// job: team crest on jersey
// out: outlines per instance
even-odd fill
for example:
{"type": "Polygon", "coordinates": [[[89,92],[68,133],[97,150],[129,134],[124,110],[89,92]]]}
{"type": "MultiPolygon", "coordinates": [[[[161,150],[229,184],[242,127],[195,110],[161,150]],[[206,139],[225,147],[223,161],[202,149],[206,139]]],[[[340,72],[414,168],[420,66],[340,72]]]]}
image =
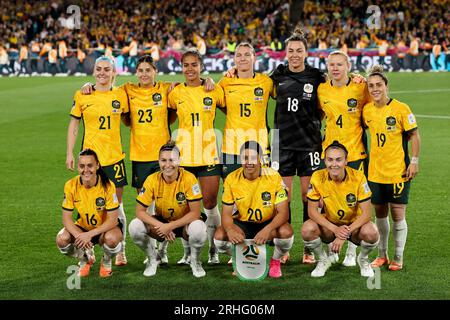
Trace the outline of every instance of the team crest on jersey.
{"type": "Polygon", "coordinates": [[[261,101],[263,100],[263,96],[264,92],[263,88],[259,87],[258,87],[254,89],[255,99],[255,101],[261,101]]]}
{"type": "Polygon", "coordinates": [[[268,191],[264,192],[261,195],[263,201],[269,201],[271,200],[271,196],[270,192],[266,192],[268,191]]]}
{"type": "Polygon", "coordinates": [[[396,118],[392,116],[386,118],[387,131],[395,131],[396,127],[396,118]]]}
{"type": "Polygon", "coordinates": [[[183,205],[186,200],[186,197],[184,193],[182,192],[178,192],[176,195],[176,199],[181,206],[182,203],[183,205]]]}
{"type": "Polygon", "coordinates": [[[103,197],[99,197],[96,199],[96,203],[97,209],[98,210],[102,209],[105,205],[105,199],[103,197]]]}
{"type": "Polygon", "coordinates": [[[158,106],[162,105],[162,95],[159,93],[154,93],[152,96],[153,104],[154,106],[158,106]]]}
{"type": "Polygon", "coordinates": [[[349,113],[353,113],[356,112],[357,108],[358,101],[356,99],[352,98],[347,100],[348,111],[349,113]]]}
{"type": "Polygon", "coordinates": [[[205,97],[203,100],[204,107],[204,111],[211,111],[212,109],[213,99],[209,97],[205,97]]]}
{"type": "Polygon", "coordinates": [[[352,193],[348,193],[350,194],[347,194],[346,199],[347,205],[350,207],[355,207],[356,205],[357,200],[356,196],[352,193]]]}
{"type": "Polygon", "coordinates": [[[314,88],[312,84],[307,83],[305,84],[303,89],[305,93],[312,93],[314,88]]]}
{"type": "Polygon", "coordinates": [[[117,100],[113,100],[112,103],[112,108],[117,109],[121,108],[120,107],[120,102],[117,100]]]}

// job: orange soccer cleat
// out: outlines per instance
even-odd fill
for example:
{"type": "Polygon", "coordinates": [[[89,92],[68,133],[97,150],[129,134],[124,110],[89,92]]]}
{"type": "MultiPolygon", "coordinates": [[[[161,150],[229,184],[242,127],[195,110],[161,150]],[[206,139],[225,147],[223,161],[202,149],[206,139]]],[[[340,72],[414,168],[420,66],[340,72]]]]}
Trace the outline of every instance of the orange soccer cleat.
{"type": "Polygon", "coordinates": [[[107,264],[104,264],[103,259],[102,259],[99,272],[100,277],[105,278],[112,276],[112,270],[111,263],[107,264]]]}
{"type": "Polygon", "coordinates": [[[384,265],[388,265],[390,262],[388,257],[377,257],[371,264],[372,267],[375,268],[379,268],[384,265]]]}
{"type": "Polygon", "coordinates": [[[402,270],[403,266],[403,265],[402,261],[401,263],[397,262],[394,260],[392,260],[389,265],[389,270],[392,271],[397,271],[402,270]]]}
{"type": "Polygon", "coordinates": [[[305,264],[314,264],[316,261],[314,255],[309,253],[304,252],[303,254],[302,263],[305,264]]]}

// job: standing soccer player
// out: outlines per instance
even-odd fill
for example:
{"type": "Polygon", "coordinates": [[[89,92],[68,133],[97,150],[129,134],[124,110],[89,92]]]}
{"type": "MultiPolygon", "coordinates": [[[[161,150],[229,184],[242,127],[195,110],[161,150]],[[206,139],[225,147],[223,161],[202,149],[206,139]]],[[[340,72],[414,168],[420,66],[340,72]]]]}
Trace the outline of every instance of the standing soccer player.
{"type": "MultiPolygon", "coordinates": [[[[369,100],[366,82],[357,83],[352,82],[349,74],[351,67],[349,57],[343,51],[334,51],[329,54],[327,64],[329,79],[326,83],[321,84],[318,89],[318,93],[319,105],[325,116],[325,130],[322,145],[323,151],[335,140],[339,141],[342,144],[349,150],[348,159],[348,166],[354,169],[361,171],[367,175],[367,156],[365,142],[366,139],[362,123],[362,111],[363,107],[369,100]]],[[[345,258],[343,262],[344,266],[356,266],[356,245],[349,241],[345,258]]],[[[339,256],[332,254],[333,262],[337,262],[339,256]]],[[[324,151],[321,159],[325,157],[324,151]]]]}
{"type": "MultiPolygon", "coordinates": [[[[214,234],[217,227],[220,223],[220,215],[217,203],[217,198],[221,168],[219,162],[214,124],[216,108],[224,106],[224,94],[222,88],[218,85],[212,92],[206,92],[202,85],[203,81],[200,77],[202,62],[200,55],[197,50],[188,50],[183,54],[181,60],[183,73],[187,82],[176,87],[169,93],[169,107],[176,110],[179,121],[176,140],[182,156],[181,166],[198,177],[203,196],[203,204],[207,217],[208,237],[210,246],[208,264],[215,264],[220,263],[217,251],[214,244],[214,234]]],[[[188,261],[189,247],[184,243],[185,254],[180,263],[188,261]]]]}
{"type": "MultiPolygon", "coordinates": [[[[289,201],[291,201],[294,174],[300,176],[300,180],[303,206],[303,222],[308,219],[306,195],[312,173],[319,168],[321,150],[321,114],[318,106],[317,91],[319,85],[325,81],[324,74],[316,68],[305,65],[305,60],[307,56],[307,41],[300,29],[296,28],[293,34],[286,41],[286,57],[289,64],[278,66],[271,76],[274,82],[276,93],[275,127],[279,133],[279,140],[274,142],[272,150],[272,167],[278,170],[289,191],[289,201]],[[279,162],[275,161],[277,152],[279,152],[279,162]]],[[[303,263],[315,263],[314,255],[306,249],[302,258],[303,263]]]]}
{"type": "Polygon", "coordinates": [[[82,149],[88,148],[94,150],[97,154],[101,165],[110,180],[115,184],[116,188],[117,197],[120,204],[119,211],[119,219],[122,224],[124,239],[121,251],[116,257],[116,265],[125,265],[127,262],[125,254],[126,218],[122,202],[123,188],[127,183],[127,178],[124,161],[125,154],[122,150],[120,127],[121,117],[129,112],[128,100],[124,90],[113,89],[113,84],[115,77],[115,69],[113,61],[103,55],[97,59],[94,66],[94,76],[96,80],[95,91],[92,95],[82,95],[80,91],[75,92],[74,102],[70,113],[71,117],[68,129],[67,142],[67,146],[66,167],[70,170],[74,170],[74,162],[73,151],[76,140],[81,119],[83,122],[84,130],[82,144],[82,149]]]}
{"type": "Polygon", "coordinates": [[[264,150],[265,154],[268,158],[270,151],[268,137],[267,110],[270,96],[274,96],[272,79],[266,75],[254,72],[255,55],[255,51],[251,44],[242,41],[236,48],[234,60],[235,66],[234,77],[224,77],[218,84],[223,88],[225,96],[225,108],[220,109],[226,113],[226,121],[224,131],[224,137],[222,147],[222,176],[224,179],[232,172],[241,167],[239,151],[240,146],[247,141],[257,141],[264,150]]]}
{"type": "Polygon", "coordinates": [[[369,170],[368,178],[370,187],[373,193],[372,200],[376,213],[376,221],[380,234],[379,257],[371,263],[373,267],[380,267],[384,265],[389,265],[389,270],[395,271],[403,269],[403,255],[407,237],[406,208],[408,201],[411,180],[416,176],[419,170],[418,164],[419,160],[420,138],[415,117],[408,105],[388,97],[388,78],[384,75],[382,66],[374,66],[369,73],[368,80],[368,90],[373,101],[365,105],[363,111],[363,122],[369,129],[371,138],[369,170]],[[389,262],[388,253],[388,241],[390,228],[389,221],[389,210],[391,213],[394,224],[393,234],[395,243],[394,259],[389,262]],[[408,141],[411,141],[412,157],[410,161],[408,150],[408,141]]]}

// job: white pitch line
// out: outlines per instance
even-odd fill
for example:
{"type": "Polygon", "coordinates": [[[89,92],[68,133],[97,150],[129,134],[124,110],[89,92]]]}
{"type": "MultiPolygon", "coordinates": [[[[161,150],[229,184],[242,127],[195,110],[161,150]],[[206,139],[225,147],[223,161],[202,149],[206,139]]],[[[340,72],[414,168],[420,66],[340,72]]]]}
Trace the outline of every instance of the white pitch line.
{"type": "Polygon", "coordinates": [[[416,117],[423,118],[440,119],[450,119],[450,116],[446,116],[432,115],[424,115],[416,114],[416,117]]]}
{"type": "Polygon", "coordinates": [[[393,94],[411,93],[426,93],[443,92],[449,92],[450,90],[449,88],[445,88],[441,89],[430,89],[416,90],[412,90],[394,91],[389,92],[393,94]]]}

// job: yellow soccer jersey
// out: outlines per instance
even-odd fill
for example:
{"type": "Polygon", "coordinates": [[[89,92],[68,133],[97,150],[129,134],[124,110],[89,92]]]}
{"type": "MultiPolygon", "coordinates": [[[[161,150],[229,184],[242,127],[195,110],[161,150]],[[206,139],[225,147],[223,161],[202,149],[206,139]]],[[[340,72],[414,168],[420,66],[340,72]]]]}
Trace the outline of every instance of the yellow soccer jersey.
{"type": "MultiPolygon", "coordinates": [[[[349,150],[348,161],[354,161],[367,158],[366,149],[363,144],[363,135],[362,114],[363,106],[369,101],[369,97],[366,83],[356,84],[349,80],[346,86],[340,87],[333,86],[330,81],[320,85],[318,89],[318,98],[320,107],[324,112],[326,117],[324,137],[322,144],[323,151],[336,139],[349,150]]],[[[324,158],[324,151],[321,157],[324,158]]]]}
{"type": "Polygon", "coordinates": [[[406,169],[409,164],[408,143],[408,138],[407,133],[417,128],[416,119],[409,106],[392,98],[384,107],[376,107],[373,102],[366,104],[363,111],[364,125],[369,128],[371,138],[370,149],[370,157],[368,175],[368,180],[372,182],[387,184],[399,183],[407,181],[406,174],[406,169]]]}
{"type": "Polygon", "coordinates": [[[177,132],[176,143],[180,150],[182,166],[198,166],[213,165],[219,163],[214,126],[216,107],[220,107],[224,106],[224,94],[222,88],[217,85],[213,91],[206,92],[202,86],[194,87],[190,87],[185,84],[180,84],[171,91],[169,95],[169,107],[176,110],[178,115],[179,125],[177,132]]]}
{"type": "Polygon", "coordinates": [[[156,215],[158,215],[169,221],[177,220],[189,212],[188,202],[197,201],[201,200],[202,196],[198,182],[193,174],[179,167],[179,174],[177,180],[169,184],[164,181],[161,171],[148,176],[143,185],[143,188],[137,197],[136,201],[146,207],[150,206],[155,200],[155,209],[156,215]]]}
{"type": "Polygon", "coordinates": [[[131,126],[130,147],[130,160],[135,161],[157,161],[159,157],[159,148],[170,139],[170,135],[168,119],[168,90],[171,83],[157,82],[154,87],[147,89],[142,88],[137,85],[129,83],[123,85],[128,96],[130,107],[131,126]]]}
{"type": "Polygon", "coordinates": [[[367,181],[363,172],[347,167],[345,167],[346,175],[342,183],[335,183],[329,176],[327,169],[322,169],[314,172],[311,178],[310,185],[307,195],[308,200],[319,201],[322,197],[324,204],[324,210],[326,219],[336,225],[348,225],[355,221],[362,211],[358,204],[365,201],[370,200],[372,194],[368,185],[367,181]]]}
{"type": "Polygon", "coordinates": [[[84,187],[81,181],[81,177],[79,175],[66,182],[64,189],[64,199],[61,207],[65,210],[72,211],[76,209],[78,216],[75,224],[83,228],[88,231],[100,226],[107,220],[107,212],[115,210],[119,208],[119,203],[116,194],[116,189],[113,183],[110,182],[108,187],[105,191],[101,182],[101,178],[97,175],[97,181],[96,185],[90,188],[84,187]]]}
{"type": "Polygon", "coordinates": [[[82,95],[80,91],[76,91],[72,108],[70,114],[74,117],[82,120],[84,129],[82,149],[90,148],[96,152],[102,166],[108,166],[114,164],[123,159],[125,155],[122,151],[121,136],[120,132],[121,122],[121,114],[129,112],[128,100],[125,91],[119,87],[106,92],[95,91],[89,95],[82,95]]]}
{"type": "Polygon", "coordinates": [[[227,112],[222,149],[222,153],[239,155],[241,145],[247,141],[257,141],[265,151],[268,145],[267,109],[270,96],[274,96],[273,89],[274,88],[272,79],[267,75],[256,73],[254,77],[245,79],[235,77],[231,78],[224,77],[218,84],[223,88],[225,96],[225,105],[227,112]]]}
{"type": "Polygon", "coordinates": [[[275,207],[277,204],[287,200],[287,190],[278,172],[270,168],[262,168],[260,177],[254,180],[249,180],[244,177],[243,169],[242,167],[227,176],[224,183],[222,201],[226,205],[234,205],[237,210],[233,215],[233,218],[245,222],[262,223],[271,219],[275,216],[275,207]]]}

